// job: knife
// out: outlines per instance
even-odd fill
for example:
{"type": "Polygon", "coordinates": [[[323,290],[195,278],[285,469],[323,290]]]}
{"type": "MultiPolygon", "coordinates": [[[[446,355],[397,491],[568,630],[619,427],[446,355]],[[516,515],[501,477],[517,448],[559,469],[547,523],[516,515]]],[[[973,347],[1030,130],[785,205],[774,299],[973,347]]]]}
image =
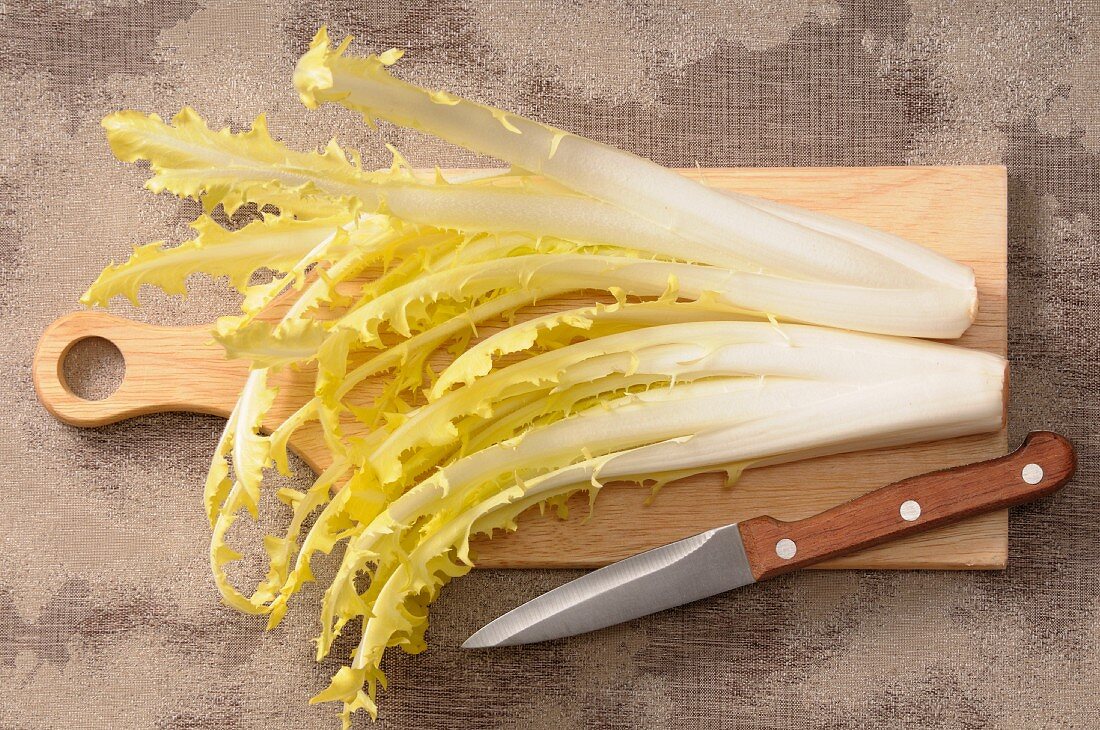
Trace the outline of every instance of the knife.
{"type": "Polygon", "coordinates": [[[483,648],[531,643],[580,634],[725,592],[829,559],[984,513],[1029,502],[1051,494],[1072,478],[1076,465],[1075,449],[1064,437],[1045,430],[1030,433],[1017,451],[992,460],[924,474],[893,483],[808,518],[785,523],[766,515],[718,528],[627,558],[576,579],[528,602],[487,624],[463,643],[462,648],[483,648]]]}

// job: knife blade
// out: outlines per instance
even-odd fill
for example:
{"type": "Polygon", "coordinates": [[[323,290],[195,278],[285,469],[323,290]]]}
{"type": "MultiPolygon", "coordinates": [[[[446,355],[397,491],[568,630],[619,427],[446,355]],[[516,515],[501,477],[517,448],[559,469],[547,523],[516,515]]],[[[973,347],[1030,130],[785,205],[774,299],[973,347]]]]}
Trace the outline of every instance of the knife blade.
{"type": "Polygon", "coordinates": [[[471,636],[462,646],[472,648],[530,643],[586,632],[707,597],[755,582],[737,524],[731,524],[641,553],[607,566],[552,590],[498,618],[471,636]]]}
{"type": "Polygon", "coordinates": [[[765,515],[711,530],[619,561],[554,589],[504,614],[470,636],[461,647],[472,649],[532,643],[576,635],[705,598],[831,558],[987,512],[1028,502],[1053,493],[1071,478],[1077,464],[1073,447],[1064,437],[1048,431],[1032,432],[1015,452],[999,458],[913,477],[881,488],[813,516],[786,523],[765,515]]]}

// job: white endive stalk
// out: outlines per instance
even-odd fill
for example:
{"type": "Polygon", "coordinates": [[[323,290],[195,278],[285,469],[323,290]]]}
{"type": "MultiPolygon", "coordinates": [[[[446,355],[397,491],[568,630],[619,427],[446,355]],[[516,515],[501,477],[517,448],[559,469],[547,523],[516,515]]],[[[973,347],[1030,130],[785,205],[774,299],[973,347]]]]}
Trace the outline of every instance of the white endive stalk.
{"type": "Polygon", "coordinates": [[[651,326],[703,321],[742,320],[763,320],[761,315],[714,302],[710,298],[688,302],[675,301],[678,290],[670,289],[668,293],[655,301],[632,303],[617,301],[611,305],[598,304],[588,307],[549,313],[514,325],[482,340],[460,354],[439,376],[430,391],[430,397],[435,400],[455,384],[467,384],[491,371],[495,358],[532,349],[543,338],[561,337],[559,330],[583,335],[588,338],[651,326]]]}
{"type": "Polygon", "coordinates": [[[624,248],[682,260],[777,276],[787,273],[724,247],[712,246],[693,241],[622,209],[592,198],[531,187],[500,187],[489,184],[430,184],[394,181],[383,172],[347,192],[356,196],[371,210],[384,210],[399,218],[417,223],[474,232],[482,231],[499,233],[523,231],[535,236],[547,236],[624,248]]]}
{"type": "MultiPolygon", "coordinates": [[[[787,279],[705,266],[622,257],[579,254],[547,254],[506,258],[426,275],[401,293],[390,292],[343,317],[331,331],[352,330],[363,333],[385,321],[393,321],[388,315],[401,298],[419,291],[425,295],[479,295],[494,289],[529,285],[541,287],[557,282],[568,284],[568,290],[620,288],[638,296],[657,296],[666,289],[671,276],[677,280],[681,296],[694,300],[712,292],[718,302],[729,306],[770,313],[787,320],[884,334],[898,333],[910,336],[933,337],[943,335],[942,325],[957,311],[957,291],[941,289],[871,289],[820,282],[801,282],[793,288],[787,279]]],[[[953,332],[959,333],[969,320],[956,320],[953,332]]]]}
{"type": "Polygon", "coordinates": [[[859,242],[864,247],[888,256],[936,281],[953,288],[972,290],[975,285],[973,271],[968,267],[922,246],[915,245],[904,238],[861,224],[826,214],[753,196],[725,192],[725,193],[759,209],[823,233],[859,242]]]}

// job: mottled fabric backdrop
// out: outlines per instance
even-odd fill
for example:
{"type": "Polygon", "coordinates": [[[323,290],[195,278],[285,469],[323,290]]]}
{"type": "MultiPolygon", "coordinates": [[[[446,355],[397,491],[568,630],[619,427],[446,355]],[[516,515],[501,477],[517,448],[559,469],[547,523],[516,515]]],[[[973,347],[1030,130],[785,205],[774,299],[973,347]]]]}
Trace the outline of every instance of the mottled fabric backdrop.
{"type": "MultiPolygon", "coordinates": [[[[580,638],[495,652],[465,653],[456,647],[476,626],[577,574],[551,571],[479,571],[447,588],[435,611],[428,653],[415,657],[392,654],[379,728],[713,728],[1094,728],[1100,725],[1100,541],[1097,458],[1100,180],[1100,7],[1097,2],[787,1],[564,2],[250,2],[120,0],[101,3],[0,2],[0,404],[0,463],[5,482],[0,505],[0,725],[4,728],[335,728],[332,708],[305,705],[335,667],[310,659],[316,614],[298,610],[275,632],[218,604],[205,557],[208,533],[197,492],[222,423],[204,415],[150,416],[95,430],[71,429],[52,418],[33,397],[29,359],[42,328],[68,310],[98,270],[140,241],[184,238],[196,206],[141,191],[144,171],[112,160],[98,122],[108,112],[126,107],[168,115],[190,103],[215,124],[247,125],[262,110],[276,135],[301,146],[317,146],[334,134],[376,164],[388,161],[383,142],[395,142],[415,164],[468,165],[486,161],[390,126],[375,134],[340,107],[305,111],[289,83],[293,63],[320,24],[357,37],[357,51],[408,50],[400,73],[622,147],[670,166],[1005,164],[1010,176],[1010,343],[1014,442],[1029,428],[1056,428],[1075,439],[1082,460],[1077,479],[1055,499],[1013,512],[1009,570],[986,573],[806,573],[580,638]]],[[[148,307],[123,315],[170,323],[202,323],[234,306],[218,286],[196,280],[197,295],[184,301],[152,296],[148,307]]],[[[93,350],[72,375],[92,394],[117,373],[93,350]]]]}

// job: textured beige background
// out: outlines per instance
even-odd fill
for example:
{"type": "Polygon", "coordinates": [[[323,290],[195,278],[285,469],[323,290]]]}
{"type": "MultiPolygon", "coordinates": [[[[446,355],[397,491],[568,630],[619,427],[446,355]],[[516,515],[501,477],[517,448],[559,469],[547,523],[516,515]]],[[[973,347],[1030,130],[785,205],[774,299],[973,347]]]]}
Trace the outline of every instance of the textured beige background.
{"type": "MultiPolygon", "coordinates": [[[[297,612],[274,633],[216,603],[204,555],[207,537],[197,489],[221,424],[208,416],[154,416],[86,432],[51,419],[33,399],[28,359],[41,328],[68,309],[104,262],[151,238],[182,238],[195,207],[141,191],[142,171],[112,161],[97,123],[105,113],[125,106],[167,115],[190,103],[214,122],[241,125],[266,110],[275,134],[308,146],[335,134],[376,163],[384,160],[383,140],[397,143],[414,163],[464,165],[484,161],[392,127],[375,136],[342,109],[303,110],[288,84],[292,64],[320,22],[357,35],[359,50],[409,49],[401,73],[622,146],[669,165],[840,165],[1004,163],[1010,174],[1012,420],[1016,440],[1028,426],[1059,429],[1075,439],[1083,462],[1076,480],[1052,501],[1014,512],[1010,567],[1005,573],[802,574],[583,638],[474,655],[454,648],[467,633],[510,607],[572,577],[562,572],[478,572],[448,587],[437,606],[427,655],[390,657],[391,690],[383,695],[381,727],[626,728],[752,726],[764,728],[1095,728],[1100,722],[1100,539],[1097,472],[1100,177],[1100,6],[1095,2],[701,2],[619,4],[584,2],[278,2],[273,4],[181,1],[84,3],[0,2],[0,404],[0,468],[6,477],[0,515],[0,728],[333,728],[332,711],[303,704],[333,668],[311,663],[309,612],[297,612]]],[[[197,295],[185,302],[156,298],[133,316],[174,323],[200,323],[233,305],[217,286],[196,281],[197,295]]]]}

